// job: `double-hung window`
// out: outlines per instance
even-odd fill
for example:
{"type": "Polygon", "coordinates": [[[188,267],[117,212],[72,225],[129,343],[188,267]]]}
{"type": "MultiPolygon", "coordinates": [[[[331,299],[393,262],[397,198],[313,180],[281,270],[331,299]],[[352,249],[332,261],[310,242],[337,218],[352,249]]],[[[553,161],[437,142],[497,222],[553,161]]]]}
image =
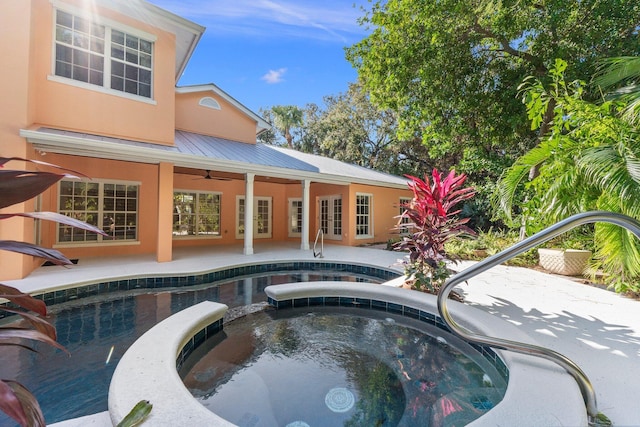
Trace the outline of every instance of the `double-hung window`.
{"type": "Polygon", "coordinates": [[[408,225],[411,222],[409,217],[405,216],[402,216],[413,199],[405,197],[400,197],[399,202],[399,214],[400,216],[398,225],[398,229],[401,234],[405,234],[410,231],[408,225]]]}
{"type": "Polygon", "coordinates": [[[59,185],[59,213],[75,218],[102,229],[109,237],[104,237],[95,233],[63,224],[58,224],[57,242],[61,244],[74,243],[107,242],[116,240],[138,241],[138,200],[139,184],[128,183],[62,180],[59,185]]]}
{"type": "Polygon", "coordinates": [[[152,98],[152,79],[153,41],[135,34],[133,30],[127,31],[96,23],[62,10],[56,10],[55,48],[55,75],[107,89],[148,98],[152,98]]]}
{"type": "Polygon", "coordinates": [[[220,224],[221,198],[219,193],[205,192],[183,192],[174,192],[173,236],[220,236],[220,224]]]}
{"type": "Polygon", "coordinates": [[[372,226],[372,194],[364,194],[358,193],[356,196],[356,238],[361,238],[372,237],[373,233],[372,226]]]}

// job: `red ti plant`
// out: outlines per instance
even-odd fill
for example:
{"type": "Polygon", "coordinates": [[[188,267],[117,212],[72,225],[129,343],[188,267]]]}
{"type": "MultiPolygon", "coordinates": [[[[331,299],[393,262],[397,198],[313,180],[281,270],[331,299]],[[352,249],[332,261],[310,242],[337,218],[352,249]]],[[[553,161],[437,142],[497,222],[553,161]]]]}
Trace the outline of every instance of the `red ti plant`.
{"type": "MultiPolygon", "coordinates": [[[[20,315],[29,327],[16,327],[10,326],[0,327],[0,346],[11,345],[17,346],[30,350],[34,349],[22,344],[21,340],[34,340],[43,342],[67,352],[57,341],[56,329],[46,320],[47,310],[44,302],[5,284],[0,284],[0,299],[8,300],[14,306],[0,305],[0,311],[20,315]]],[[[9,170],[4,168],[5,163],[12,161],[24,161],[47,167],[57,168],[56,166],[43,162],[18,158],[8,158],[0,157],[0,209],[26,201],[36,196],[64,177],[77,177],[66,173],[39,171],[9,170]]],[[[22,426],[37,427],[46,425],[41,409],[35,397],[21,384],[12,380],[0,379],[0,409],[22,426]]],[[[26,242],[7,240],[0,240],[0,249],[39,257],[59,265],[68,265],[72,262],[57,250],[45,248],[26,242]]],[[[2,212],[0,216],[0,221],[18,216],[29,218],[51,220],[98,233],[107,236],[102,230],[81,221],[54,212],[22,212],[10,213],[2,212]]]]}
{"type": "Polygon", "coordinates": [[[466,224],[470,218],[461,219],[456,216],[461,211],[455,207],[460,203],[473,197],[476,191],[471,187],[462,188],[466,174],[456,175],[452,169],[446,177],[433,168],[431,181],[425,173],[425,180],[409,175],[405,176],[411,180],[407,185],[413,192],[413,199],[404,205],[404,210],[395,229],[407,231],[402,240],[394,245],[394,250],[409,252],[408,261],[404,262],[405,272],[415,289],[436,294],[452,272],[446,265],[447,257],[445,242],[462,234],[471,235],[475,234],[466,224]]]}

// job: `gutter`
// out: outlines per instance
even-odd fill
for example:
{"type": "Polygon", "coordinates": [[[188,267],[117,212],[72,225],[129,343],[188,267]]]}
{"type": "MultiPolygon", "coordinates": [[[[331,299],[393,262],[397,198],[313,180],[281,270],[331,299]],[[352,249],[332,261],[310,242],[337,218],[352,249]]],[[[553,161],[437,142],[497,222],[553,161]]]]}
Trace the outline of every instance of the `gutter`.
{"type": "Polygon", "coordinates": [[[45,134],[38,131],[21,129],[19,134],[32,144],[35,149],[53,153],[150,164],[158,164],[162,162],[172,163],[174,166],[199,169],[214,169],[218,171],[245,174],[249,172],[263,176],[296,180],[308,180],[321,183],[340,185],[358,184],[371,185],[390,188],[406,189],[406,185],[397,184],[353,178],[272,166],[268,166],[251,163],[211,158],[180,153],[175,151],[175,147],[165,146],[167,150],[152,148],[132,146],[105,141],[94,141],[81,138],[61,135],[45,134]]]}

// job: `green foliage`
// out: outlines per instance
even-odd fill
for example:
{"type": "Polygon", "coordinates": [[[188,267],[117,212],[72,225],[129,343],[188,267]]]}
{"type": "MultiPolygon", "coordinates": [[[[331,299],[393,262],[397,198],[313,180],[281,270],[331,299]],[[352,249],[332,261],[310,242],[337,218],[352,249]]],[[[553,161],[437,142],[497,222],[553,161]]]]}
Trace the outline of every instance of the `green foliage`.
{"type": "Polygon", "coordinates": [[[537,143],[538,132],[530,127],[525,106],[518,99],[518,87],[529,74],[545,79],[556,58],[564,58],[569,64],[567,75],[569,80],[589,80],[598,58],[620,55],[640,55],[640,37],[637,30],[640,14],[640,2],[603,0],[568,1],[564,0],[538,1],[395,0],[374,2],[360,22],[369,29],[369,36],[347,49],[347,58],[357,70],[359,79],[376,106],[398,112],[398,139],[402,141],[421,141],[425,144],[430,166],[444,170],[453,167],[469,176],[469,181],[476,187],[496,181],[502,170],[537,143]]]}
{"type": "Polygon", "coordinates": [[[357,83],[352,83],[346,92],[333,96],[324,96],[324,106],[309,104],[305,109],[305,123],[297,132],[293,147],[299,150],[332,158],[372,169],[397,175],[414,174],[418,171],[431,168],[426,147],[414,141],[401,141],[396,138],[396,114],[389,110],[376,108],[371,102],[368,93],[357,83]]]}
{"type": "Polygon", "coordinates": [[[273,123],[282,134],[286,140],[288,148],[293,148],[293,136],[291,132],[293,128],[299,127],[303,124],[304,112],[296,106],[290,105],[285,106],[275,106],[271,108],[273,123]]]}
{"type": "MultiPolygon", "coordinates": [[[[621,213],[636,218],[640,218],[640,207],[636,201],[640,196],[640,130],[624,116],[626,105],[620,101],[605,101],[596,104],[585,100],[585,83],[579,81],[567,82],[564,77],[567,64],[559,59],[550,73],[550,83],[546,84],[540,79],[529,77],[522,86],[523,101],[527,106],[532,123],[540,125],[549,105],[553,105],[553,120],[539,144],[521,157],[504,173],[499,182],[495,202],[507,218],[512,219],[513,206],[519,206],[519,223],[527,225],[530,234],[576,213],[592,210],[604,210],[621,213]],[[526,181],[532,168],[539,174],[526,181]]],[[[596,224],[594,238],[595,260],[592,270],[602,269],[616,288],[634,287],[632,279],[640,274],[640,247],[636,238],[611,224],[596,224]]]]}
{"type": "Polygon", "coordinates": [[[448,258],[445,244],[450,240],[464,234],[471,235],[475,233],[465,225],[470,219],[458,219],[459,210],[455,210],[458,204],[473,197],[475,191],[470,187],[462,188],[466,178],[464,174],[456,175],[453,170],[445,177],[434,168],[430,180],[427,174],[424,180],[413,176],[407,176],[411,181],[408,185],[413,192],[413,199],[406,205],[396,228],[400,231],[408,230],[401,241],[394,245],[394,250],[409,251],[409,259],[405,263],[405,273],[413,282],[414,288],[436,294],[449,276],[451,272],[446,263],[448,258]]]}
{"type": "MultiPolygon", "coordinates": [[[[479,261],[496,254],[520,241],[519,234],[513,231],[498,231],[491,229],[487,231],[479,231],[474,239],[462,238],[451,240],[446,243],[446,251],[453,259],[472,260],[479,261]]],[[[535,267],[538,263],[538,257],[536,249],[532,249],[505,262],[506,265],[525,267],[535,267]]]]}
{"type": "Polygon", "coordinates": [[[141,425],[149,415],[152,409],[153,405],[149,401],[145,400],[140,400],[132,409],[117,425],[117,427],[133,427],[141,425]]]}

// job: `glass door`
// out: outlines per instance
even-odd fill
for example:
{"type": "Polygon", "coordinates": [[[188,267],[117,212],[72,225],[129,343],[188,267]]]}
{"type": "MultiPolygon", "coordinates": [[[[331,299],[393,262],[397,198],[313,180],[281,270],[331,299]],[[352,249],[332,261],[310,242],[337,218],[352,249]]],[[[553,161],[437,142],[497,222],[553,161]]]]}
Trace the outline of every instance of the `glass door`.
{"type": "Polygon", "coordinates": [[[342,240],[342,200],[340,195],[335,196],[326,196],[319,198],[319,224],[326,238],[332,240],[342,240]]]}

